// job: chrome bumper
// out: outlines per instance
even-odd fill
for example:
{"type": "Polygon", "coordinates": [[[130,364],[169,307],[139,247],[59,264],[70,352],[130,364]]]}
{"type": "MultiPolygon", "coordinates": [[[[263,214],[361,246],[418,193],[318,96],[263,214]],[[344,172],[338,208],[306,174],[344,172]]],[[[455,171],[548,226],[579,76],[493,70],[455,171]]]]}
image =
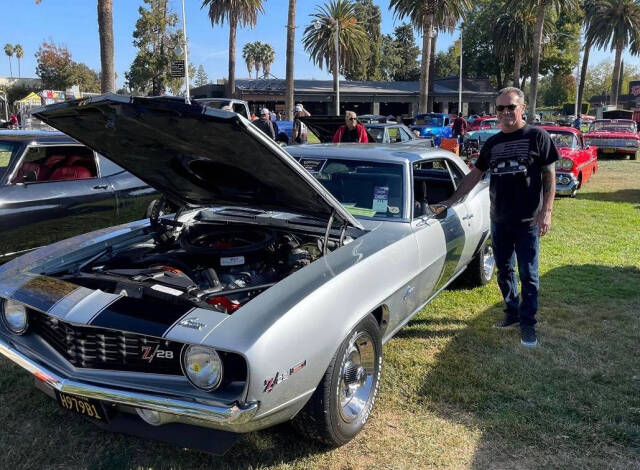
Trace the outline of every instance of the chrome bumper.
{"type": "Polygon", "coordinates": [[[575,189],[578,185],[578,181],[573,174],[561,173],[556,173],[556,194],[561,195],[571,195],[575,189]],[[560,182],[564,177],[565,182],[560,182]],[[565,180],[569,178],[569,183],[565,180]]]}
{"type": "Polygon", "coordinates": [[[172,398],[93,385],[61,377],[45,367],[38,364],[27,356],[11,347],[4,339],[0,336],[0,353],[29,372],[47,385],[61,392],[117,404],[148,409],[177,416],[176,421],[233,432],[245,432],[252,428],[246,424],[254,417],[258,410],[258,403],[249,403],[243,406],[235,404],[230,406],[223,406],[200,403],[172,398]]]}

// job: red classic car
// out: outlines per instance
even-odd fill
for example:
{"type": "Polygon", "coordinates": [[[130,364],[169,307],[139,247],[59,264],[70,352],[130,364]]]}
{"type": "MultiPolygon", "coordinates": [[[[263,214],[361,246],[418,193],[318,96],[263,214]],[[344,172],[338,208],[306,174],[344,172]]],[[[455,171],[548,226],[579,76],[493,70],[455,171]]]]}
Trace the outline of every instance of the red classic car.
{"type": "Polygon", "coordinates": [[[556,163],[556,194],[575,197],[578,189],[597,171],[598,167],[597,157],[598,151],[598,147],[587,145],[584,141],[582,133],[574,128],[553,126],[539,126],[548,132],[557,148],[561,158],[556,163]]]}
{"type": "Polygon", "coordinates": [[[635,122],[627,119],[598,119],[591,124],[589,131],[585,134],[584,138],[587,145],[593,145],[599,147],[600,151],[605,154],[616,154],[629,155],[631,159],[636,160],[640,145],[639,144],[640,139],[635,122]]]}
{"type": "Polygon", "coordinates": [[[497,127],[500,127],[500,123],[496,116],[479,116],[472,121],[466,131],[471,131],[489,129],[497,127]]]}

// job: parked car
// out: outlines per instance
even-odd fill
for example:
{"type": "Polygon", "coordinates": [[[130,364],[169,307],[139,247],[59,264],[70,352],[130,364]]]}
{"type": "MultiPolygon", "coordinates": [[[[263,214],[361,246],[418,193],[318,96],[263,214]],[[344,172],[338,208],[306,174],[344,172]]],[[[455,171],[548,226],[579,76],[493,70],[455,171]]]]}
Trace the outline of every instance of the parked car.
{"type": "Polygon", "coordinates": [[[561,158],[555,163],[556,171],[556,194],[563,195],[576,196],[578,190],[585,184],[598,169],[598,162],[597,160],[598,148],[594,146],[585,145],[583,137],[581,132],[573,128],[554,126],[540,126],[545,129],[550,135],[559,152],[561,158]]]}
{"type": "Polygon", "coordinates": [[[358,116],[358,121],[364,124],[367,123],[377,124],[380,123],[395,123],[397,122],[395,117],[391,115],[387,116],[376,114],[364,114],[358,116]]]}
{"type": "Polygon", "coordinates": [[[589,131],[584,135],[585,145],[597,146],[599,150],[602,154],[617,155],[629,155],[630,159],[635,160],[638,154],[640,137],[635,122],[631,120],[621,119],[597,119],[590,124],[589,131]]]}
{"type": "Polygon", "coordinates": [[[472,131],[488,129],[499,128],[500,127],[500,123],[496,116],[481,116],[474,119],[470,124],[468,131],[472,131]]]}
{"type": "Polygon", "coordinates": [[[410,129],[418,132],[421,138],[433,139],[436,146],[439,146],[442,138],[453,138],[453,132],[449,115],[441,113],[425,113],[416,115],[413,120],[410,129]]]}
{"type": "MultiPolygon", "coordinates": [[[[408,127],[403,124],[389,123],[372,123],[370,124],[364,124],[365,127],[370,136],[378,143],[387,143],[416,142],[424,143],[424,139],[419,139],[408,127]]],[[[430,139],[428,139],[432,143],[434,142],[430,139]]]]}
{"type": "MultiPolygon", "coordinates": [[[[358,434],[371,414],[380,381],[383,342],[387,341],[431,299],[458,276],[465,274],[477,284],[488,283],[494,267],[489,242],[489,194],[484,181],[467,197],[436,217],[427,206],[449,197],[469,170],[457,156],[439,149],[398,150],[398,145],[304,145],[282,149],[241,116],[169,100],[106,95],[86,101],[68,102],[43,109],[38,116],[121,165],[185,207],[176,214],[85,234],[38,250],[0,266],[0,353],[34,375],[37,386],[69,411],[85,416],[106,428],[171,441],[183,446],[222,451],[240,434],[294,419],[303,432],[331,445],[342,445],[358,434]]],[[[15,390],[17,401],[25,391],[15,390]]]]}
{"type": "Polygon", "coordinates": [[[108,159],[60,132],[28,131],[0,131],[0,234],[0,263],[20,253],[82,233],[143,218],[151,201],[158,196],[156,191],[108,159]]]}
{"type": "Polygon", "coordinates": [[[233,112],[237,113],[241,115],[247,119],[250,119],[251,114],[249,110],[248,103],[244,100],[225,98],[199,98],[192,101],[201,105],[205,105],[212,108],[216,109],[220,109],[225,106],[229,106],[233,112]]]}
{"type": "Polygon", "coordinates": [[[479,154],[485,142],[492,136],[500,132],[501,128],[491,128],[493,129],[488,129],[472,131],[466,133],[463,138],[461,153],[461,156],[467,160],[469,164],[473,165],[479,154]]]}

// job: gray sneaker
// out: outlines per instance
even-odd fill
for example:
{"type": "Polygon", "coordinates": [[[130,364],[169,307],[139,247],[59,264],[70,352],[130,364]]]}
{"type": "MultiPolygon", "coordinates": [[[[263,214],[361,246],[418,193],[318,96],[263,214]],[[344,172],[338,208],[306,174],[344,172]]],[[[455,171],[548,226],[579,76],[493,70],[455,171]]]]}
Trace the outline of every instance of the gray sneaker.
{"type": "Polygon", "coordinates": [[[531,325],[532,326],[521,326],[521,344],[525,347],[530,347],[530,348],[538,346],[537,335],[536,337],[535,327],[531,325]]]}

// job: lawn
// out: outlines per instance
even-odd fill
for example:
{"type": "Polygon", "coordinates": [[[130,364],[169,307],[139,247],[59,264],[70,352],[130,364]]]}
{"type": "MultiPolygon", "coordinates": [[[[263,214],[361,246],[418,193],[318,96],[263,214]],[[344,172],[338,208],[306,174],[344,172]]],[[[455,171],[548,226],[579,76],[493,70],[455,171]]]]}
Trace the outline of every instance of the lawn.
{"type": "Polygon", "coordinates": [[[517,330],[502,332],[490,327],[502,315],[501,298],[495,281],[484,288],[469,290],[460,286],[443,292],[384,347],[383,376],[375,409],[363,432],[350,444],[330,451],[312,442],[304,442],[289,425],[247,435],[222,457],[121,435],[102,432],[80,418],[58,408],[56,404],[32,387],[32,378],[8,361],[0,358],[0,469],[203,469],[207,468],[284,469],[563,468],[640,468],[640,161],[604,160],[599,171],[575,198],[556,199],[552,231],[542,239],[539,326],[540,347],[531,350],[521,347],[517,330]]]}

